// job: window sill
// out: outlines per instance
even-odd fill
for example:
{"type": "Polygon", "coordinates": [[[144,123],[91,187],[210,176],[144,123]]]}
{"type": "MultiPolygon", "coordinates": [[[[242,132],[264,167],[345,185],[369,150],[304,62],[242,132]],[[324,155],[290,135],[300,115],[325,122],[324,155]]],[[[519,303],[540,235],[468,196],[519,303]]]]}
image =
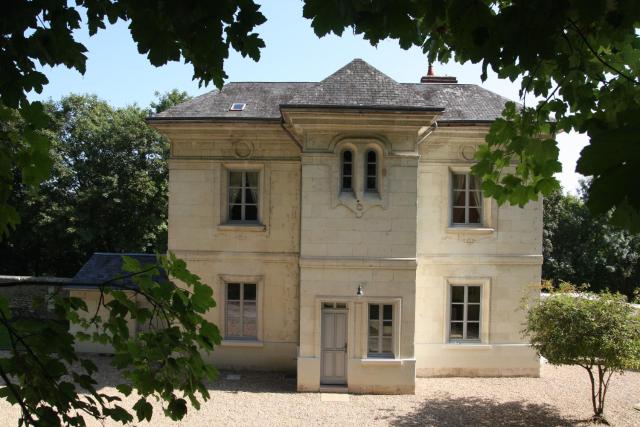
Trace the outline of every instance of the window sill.
{"type": "Polygon", "coordinates": [[[379,191],[377,190],[366,190],[363,195],[363,199],[369,201],[377,201],[381,200],[381,195],[379,191]]]}
{"type": "Polygon", "coordinates": [[[241,340],[227,339],[222,341],[221,346],[224,347],[233,347],[254,348],[262,348],[264,345],[262,341],[254,340],[241,340]]]}
{"type": "Polygon", "coordinates": [[[474,343],[471,342],[467,343],[463,342],[457,343],[453,342],[449,343],[443,345],[443,349],[452,350],[490,350],[494,347],[490,344],[474,343]]]}
{"type": "Polygon", "coordinates": [[[403,361],[401,359],[381,358],[365,358],[360,360],[362,364],[367,365],[398,365],[402,364],[403,361]]]}
{"type": "Polygon", "coordinates": [[[495,232],[495,228],[485,227],[477,227],[455,226],[449,226],[446,230],[447,233],[473,234],[490,234],[495,232]]]}
{"type": "Polygon", "coordinates": [[[239,224],[229,223],[224,224],[219,224],[216,228],[220,231],[232,231],[255,232],[262,232],[266,231],[266,226],[262,224],[250,224],[252,223],[245,224],[237,223],[239,224]]]}

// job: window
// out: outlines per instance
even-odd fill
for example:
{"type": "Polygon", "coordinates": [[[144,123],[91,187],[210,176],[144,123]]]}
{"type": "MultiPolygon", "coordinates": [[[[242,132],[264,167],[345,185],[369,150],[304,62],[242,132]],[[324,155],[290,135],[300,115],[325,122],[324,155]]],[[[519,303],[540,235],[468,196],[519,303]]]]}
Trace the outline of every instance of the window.
{"type": "Polygon", "coordinates": [[[366,182],[365,191],[374,192],[378,190],[377,169],[377,155],[375,151],[369,150],[366,154],[366,177],[365,184],[366,182]]]}
{"type": "Polygon", "coordinates": [[[234,103],[230,106],[229,111],[242,111],[245,109],[246,105],[246,103],[234,103]]]}
{"type": "Polygon", "coordinates": [[[236,223],[244,222],[251,223],[258,223],[259,187],[259,172],[255,171],[229,171],[228,202],[228,218],[229,222],[236,223]]]}
{"type": "Polygon", "coordinates": [[[453,285],[451,288],[451,308],[449,338],[450,341],[480,341],[480,323],[481,301],[481,286],[477,285],[453,285]]]}
{"type": "Polygon", "coordinates": [[[368,344],[368,357],[393,357],[393,305],[389,304],[369,304],[369,321],[368,344]]]}
{"type": "Polygon", "coordinates": [[[225,339],[257,339],[257,310],[256,306],[257,300],[257,285],[253,283],[226,283],[226,289],[225,312],[225,339]]]}
{"type": "Polygon", "coordinates": [[[353,154],[351,150],[346,150],[342,152],[341,159],[341,191],[351,191],[353,188],[352,184],[353,162],[353,154]]]}
{"type": "Polygon", "coordinates": [[[478,179],[474,176],[468,173],[454,173],[452,176],[452,186],[451,221],[452,225],[480,225],[482,221],[482,192],[481,192],[478,179]]]}
{"type": "Polygon", "coordinates": [[[322,309],[346,309],[347,307],[346,303],[323,303],[322,307],[324,308],[322,309]]]}

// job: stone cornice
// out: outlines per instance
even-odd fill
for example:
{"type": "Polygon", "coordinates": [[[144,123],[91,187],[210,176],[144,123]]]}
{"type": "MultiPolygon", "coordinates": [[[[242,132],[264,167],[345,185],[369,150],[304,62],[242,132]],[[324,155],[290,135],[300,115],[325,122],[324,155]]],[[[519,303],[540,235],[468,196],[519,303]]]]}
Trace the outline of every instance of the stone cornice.
{"type": "Polygon", "coordinates": [[[415,258],[370,258],[348,257],[300,257],[299,263],[300,267],[309,268],[324,268],[328,267],[335,268],[343,268],[347,269],[354,268],[367,269],[371,268],[386,269],[415,270],[417,265],[415,258]]]}

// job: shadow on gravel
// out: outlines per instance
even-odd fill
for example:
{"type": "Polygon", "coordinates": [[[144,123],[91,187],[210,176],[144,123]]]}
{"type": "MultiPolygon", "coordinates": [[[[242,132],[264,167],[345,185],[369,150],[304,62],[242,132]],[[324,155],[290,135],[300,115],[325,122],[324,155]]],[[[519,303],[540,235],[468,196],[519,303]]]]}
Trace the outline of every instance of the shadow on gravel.
{"type": "Polygon", "coordinates": [[[469,397],[465,398],[439,398],[426,401],[421,404],[418,409],[407,414],[387,418],[391,426],[571,426],[584,420],[573,420],[562,417],[555,408],[549,405],[532,404],[519,401],[501,403],[489,399],[469,397]]]}

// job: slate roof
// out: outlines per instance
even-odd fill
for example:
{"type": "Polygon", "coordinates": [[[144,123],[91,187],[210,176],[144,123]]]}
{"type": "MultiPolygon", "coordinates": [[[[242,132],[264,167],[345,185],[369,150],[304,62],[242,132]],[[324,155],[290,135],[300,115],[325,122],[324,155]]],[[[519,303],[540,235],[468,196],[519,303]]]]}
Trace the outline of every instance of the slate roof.
{"type": "Polygon", "coordinates": [[[404,109],[424,109],[433,110],[442,108],[434,105],[427,99],[421,96],[410,87],[400,84],[361,59],[356,59],[351,62],[320,82],[298,91],[285,106],[325,106],[348,107],[374,107],[404,109]]]}
{"type": "Polygon", "coordinates": [[[444,112],[438,121],[492,121],[501,116],[502,111],[506,102],[511,100],[474,84],[438,84],[404,83],[403,85],[409,86],[430,102],[435,104],[444,106],[444,112]]]}
{"type": "MultiPolygon", "coordinates": [[[[96,252],[91,257],[82,267],[73,278],[67,288],[95,288],[102,284],[119,276],[127,275],[122,271],[122,256],[126,255],[135,259],[140,263],[143,268],[157,265],[157,260],[155,254],[129,253],[104,253],[96,252]]],[[[113,281],[112,283],[125,286],[134,289],[137,287],[130,277],[113,281]]],[[[160,275],[154,279],[158,280],[166,280],[166,274],[160,268],[160,275]]]]}
{"type": "Polygon", "coordinates": [[[454,121],[481,122],[492,121],[499,117],[504,106],[508,99],[473,84],[399,83],[359,58],[351,62],[320,82],[239,82],[226,84],[220,91],[212,91],[175,106],[150,118],[151,121],[193,119],[246,120],[282,120],[280,107],[326,107],[367,108],[401,110],[407,109],[420,110],[444,110],[438,121],[454,121]],[[228,111],[232,103],[247,103],[244,111],[228,111]]]}

